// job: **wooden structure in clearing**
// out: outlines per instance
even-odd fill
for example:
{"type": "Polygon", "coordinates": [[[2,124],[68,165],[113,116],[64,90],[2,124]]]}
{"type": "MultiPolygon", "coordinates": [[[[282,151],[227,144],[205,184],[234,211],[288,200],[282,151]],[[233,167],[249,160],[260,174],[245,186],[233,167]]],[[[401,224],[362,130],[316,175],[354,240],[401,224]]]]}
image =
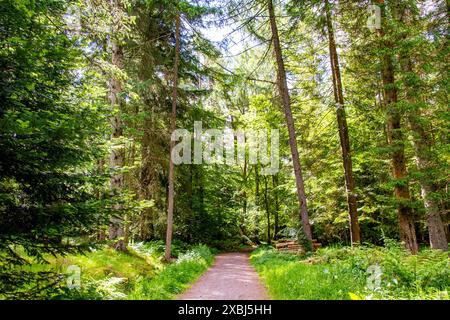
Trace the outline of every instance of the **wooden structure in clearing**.
{"type": "MultiPolygon", "coordinates": [[[[295,240],[289,239],[282,239],[275,242],[274,241],[275,247],[276,249],[281,252],[285,252],[299,254],[305,253],[306,250],[295,240]]],[[[313,239],[313,249],[314,251],[321,247],[321,244],[316,241],[318,240],[313,239]]]]}

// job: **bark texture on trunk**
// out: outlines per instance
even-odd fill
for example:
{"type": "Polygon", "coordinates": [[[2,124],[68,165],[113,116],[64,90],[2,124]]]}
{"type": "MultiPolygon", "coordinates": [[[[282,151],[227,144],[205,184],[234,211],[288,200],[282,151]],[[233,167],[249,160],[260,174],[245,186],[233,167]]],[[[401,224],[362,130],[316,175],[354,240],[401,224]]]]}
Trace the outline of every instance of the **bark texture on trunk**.
{"type": "Polygon", "coordinates": [[[311,245],[312,239],[312,235],[307,208],[307,202],[306,198],[303,178],[300,163],[296,137],[295,127],[291,107],[290,97],[287,84],[285,67],[279,38],[278,29],[275,16],[273,4],[272,0],[268,0],[268,8],[270,24],[272,35],[272,43],[273,43],[277,67],[277,83],[283,107],[289,134],[289,140],[294,170],[301,218],[304,236],[311,245]]]}
{"type": "Polygon", "coordinates": [[[397,95],[394,82],[393,69],[392,62],[390,57],[384,57],[383,79],[385,102],[387,110],[387,128],[388,142],[392,149],[392,175],[395,181],[394,191],[398,202],[397,209],[401,240],[405,242],[406,248],[413,253],[417,253],[418,248],[414,224],[414,219],[412,210],[408,204],[410,200],[409,183],[405,180],[407,177],[406,162],[404,152],[404,140],[401,128],[401,115],[394,105],[397,103],[397,95]]]}
{"type": "MultiPolygon", "coordinates": [[[[166,237],[165,260],[170,262],[171,254],[171,246],[173,230],[173,222],[174,200],[174,164],[172,160],[172,152],[175,143],[171,138],[170,143],[170,157],[169,166],[168,197],[168,201],[167,228],[166,237]]],[[[171,126],[171,130],[170,134],[175,131],[176,127],[176,113],[178,93],[178,73],[180,50],[180,17],[179,12],[176,17],[176,23],[175,38],[176,36],[175,54],[173,72],[173,82],[172,103],[171,126]]]]}
{"type": "MultiPolygon", "coordinates": [[[[393,58],[391,53],[389,53],[393,46],[387,40],[383,40],[383,47],[388,51],[384,54],[382,62],[382,79],[384,100],[384,104],[386,109],[387,125],[387,139],[391,149],[392,176],[395,183],[394,191],[397,201],[397,211],[400,235],[400,239],[405,243],[405,247],[413,254],[418,253],[418,247],[415,229],[413,212],[409,204],[411,199],[407,177],[406,161],[404,151],[404,139],[401,126],[401,121],[402,115],[397,104],[398,100],[394,74],[393,58]]],[[[385,38],[385,32],[382,27],[379,31],[380,38],[385,38]]],[[[385,5],[381,5],[382,19],[384,20],[385,10],[385,5]]]]}
{"type": "Polygon", "coordinates": [[[350,233],[351,245],[356,244],[361,242],[359,222],[358,223],[357,204],[357,200],[355,190],[355,183],[353,175],[351,152],[346,115],[344,105],[344,100],[341,77],[338,56],[336,47],[330,7],[328,0],[325,0],[325,4],[327,28],[329,40],[329,49],[333,83],[333,88],[336,105],[336,114],[339,133],[343,164],[346,190],[349,215],[350,233]]]}
{"type": "MultiPolygon", "coordinates": [[[[421,188],[421,193],[426,211],[430,245],[432,249],[438,249],[448,251],[448,244],[444,226],[440,212],[439,201],[434,197],[437,190],[432,173],[435,167],[435,162],[432,150],[432,140],[423,123],[421,111],[418,103],[422,105],[425,101],[421,101],[420,88],[417,87],[421,80],[415,81],[418,77],[413,68],[413,64],[411,56],[412,52],[407,49],[400,54],[400,63],[404,78],[405,97],[410,107],[407,113],[407,121],[411,132],[417,167],[420,173],[419,181],[421,188]]],[[[409,12],[404,10],[398,14],[400,22],[404,23],[407,27],[411,27],[413,22],[409,12]]]]}
{"type": "Polygon", "coordinates": [[[247,188],[247,178],[248,180],[247,173],[247,166],[248,168],[247,162],[247,158],[245,155],[244,159],[243,178],[243,194],[242,192],[243,200],[243,212],[240,224],[241,224],[241,229],[243,234],[246,234],[245,225],[247,213],[247,209],[248,203],[246,188],[247,188]]]}
{"type": "MultiPolygon", "coordinates": [[[[124,166],[125,158],[125,151],[122,145],[115,143],[115,141],[121,138],[123,134],[122,121],[121,117],[122,103],[121,99],[119,95],[122,90],[122,83],[114,74],[111,79],[110,88],[110,102],[113,110],[115,110],[115,114],[111,120],[112,132],[111,139],[113,143],[113,147],[110,156],[110,165],[112,169],[119,170],[124,166]]],[[[113,247],[117,250],[122,251],[126,251],[124,223],[123,217],[119,216],[122,214],[122,207],[117,205],[113,216],[110,220],[109,239],[113,241],[113,247]]],[[[112,64],[117,68],[121,70],[123,69],[124,60],[123,49],[117,42],[113,41],[112,44],[112,64]]],[[[117,192],[122,190],[124,183],[124,173],[118,172],[111,177],[111,189],[117,192]]]]}
{"type": "Polygon", "coordinates": [[[270,245],[271,242],[271,231],[270,214],[270,210],[268,194],[268,189],[267,176],[264,176],[265,191],[264,196],[266,213],[267,223],[267,240],[270,245]]]}
{"type": "MultiPolygon", "coordinates": [[[[145,118],[143,134],[141,141],[141,155],[140,186],[140,197],[144,200],[150,200],[158,194],[155,190],[155,182],[154,180],[157,175],[154,168],[154,161],[151,155],[152,151],[152,146],[154,127],[154,122],[152,118],[154,110],[150,110],[150,115],[145,118]]],[[[140,239],[144,241],[149,240],[154,236],[153,227],[153,208],[145,208],[140,215],[139,229],[140,239]]],[[[146,103],[150,105],[150,102],[146,103]]]]}
{"type": "Polygon", "coordinates": [[[259,184],[259,180],[258,165],[255,165],[255,205],[256,209],[255,218],[254,223],[255,221],[255,239],[258,243],[259,239],[259,211],[260,199],[259,184]]]}
{"type": "Polygon", "coordinates": [[[277,174],[276,174],[272,176],[273,190],[274,195],[275,199],[275,205],[274,224],[274,234],[273,238],[276,239],[278,238],[279,226],[279,205],[278,188],[278,178],[277,174]]]}

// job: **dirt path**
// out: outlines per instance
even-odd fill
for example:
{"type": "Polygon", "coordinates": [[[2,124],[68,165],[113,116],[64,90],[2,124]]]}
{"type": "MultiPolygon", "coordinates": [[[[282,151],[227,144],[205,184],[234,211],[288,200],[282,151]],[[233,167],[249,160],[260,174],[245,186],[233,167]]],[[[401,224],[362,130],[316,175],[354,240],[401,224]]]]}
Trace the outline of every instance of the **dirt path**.
{"type": "Polygon", "coordinates": [[[179,300],[269,300],[266,289],[260,282],[257,273],[250,264],[248,254],[244,253],[226,253],[217,255],[213,264],[208,271],[205,272],[194,285],[183,294],[178,297],[179,300]]]}

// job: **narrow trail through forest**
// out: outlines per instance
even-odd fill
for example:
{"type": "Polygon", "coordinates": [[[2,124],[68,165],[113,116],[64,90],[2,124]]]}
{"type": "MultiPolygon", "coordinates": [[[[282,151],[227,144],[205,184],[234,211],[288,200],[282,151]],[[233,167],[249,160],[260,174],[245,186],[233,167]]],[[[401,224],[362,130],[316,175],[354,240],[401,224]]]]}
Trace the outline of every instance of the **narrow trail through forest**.
{"type": "Polygon", "coordinates": [[[178,297],[179,300],[269,300],[266,288],[262,285],[256,272],[249,262],[249,255],[246,253],[225,253],[217,255],[213,264],[200,278],[194,285],[183,294],[178,297]]]}

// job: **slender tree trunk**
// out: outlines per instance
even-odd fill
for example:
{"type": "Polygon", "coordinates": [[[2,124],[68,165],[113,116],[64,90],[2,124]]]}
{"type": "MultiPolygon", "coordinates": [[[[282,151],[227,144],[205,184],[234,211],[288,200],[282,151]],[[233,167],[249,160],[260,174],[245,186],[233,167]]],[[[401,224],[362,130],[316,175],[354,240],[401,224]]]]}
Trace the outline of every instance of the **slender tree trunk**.
{"type": "Polygon", "coordinates": [[[274,234],[273,238],[276,239],[278,238],[279,226],[279,208],[278,189],[277,191],[278,183],[278,177],[276,174],[272,176],[273,189],[275,189],[273,191],[275,199],[275,206],[274,225],[274,234]]]}
{"type": "MultiPolygon", "coordinates": [[[[170,143],[170,151],[169,174],[169,178],[168,203],[167,226],[166,238],[165,259],[166,261],[170,261],[171,255],[171,246],[173,230],[173,221],[174,199],[174,164],[172,160],[172,151],[174,147],[174,142],[171,138],[170,143]]],[[[173,73],[173,82],[172,105],[171,126],[171,130],[170,135],[176,128],[176,113],[178,90],[178,73],[180,50],[180,15],[181,14],[177,13],[176,20],[176,29],[175,33],[176,39],[175,53],[173,73]]]]}
{"type": "MultiPolygon", "coordinates": [[[[411,200],[407,178],[406,162],[404,151],[404,140],[401,125],[401,112],[396,104],[398,101],[395,83],[394,71],[392,54],[388,52],[384,54],[382,65],[382,79],[384,94],[384,100],[387,116],[387,135],[388,143],[391,147],[392,165],[392,175],[395,182],[394,190],[397,201],[397,211],[400,235],[400,239],[404,242],[407,249],[415,255],[418,251],[418,247],[415,229],[413,212],[409,204],[411,200]]],[[[384,41],[384,49],[391,50],[391,45],[388,41],[384,41]]],[[[379,34],[382,39],[385,35],[384,30],[380,28],[379,34]]],[[[384,21],[384,5],[381,5],[382,15],[384,21]]]]}
{"type": "Polygon", "coordinates": [[[205,214],[205,186],[204,175],[203,171],[200,166],[199,171],[199,187],[200,205],[200,211],[202,215],[202,218],[205,214]]]}
{"type": "MultiPolygon", "coordinates": [[[[134,240],[133,233],[131,232],[130,225],[132,217],[128,213],[124,213],[124,240],[125,244],[130,243],[130,237],[132,243],[134,240]]],[[[126,157],[125,166],[134,167],[136,159],[136,144],[134,139],[127,148],[128,154],[126,157]]],[[[124,185],[131,186],[133,183],[133,171],[128,171],[124,176],[124,185]]],[[[139,108],[136,108],[134,115],[139,114],[139,108]]],[[[130,123],[125,125],[130,127],[134,124],[130,123]]]]}
{"type": "Polygon", "coordinates": [[[255,168],[255,205],[256,209],[255,216],[255,237],[256,241],[259,241],[259,210],[260,200],[259,183],[259,179],[258,166],[256,163],[255,168]]]}
{"type": "Polygon", "coordinates": [[[444,226],[440,212],[439,204],[435,197],[437,190],[436,186],[433,181],[433,177],[429,174],[433,169],[433,161],[428,155],[430,151],[430,141],[421,123],[420,113],[412,110],[408,117],[409,126],[412,132],[417,166],[421,175],[419,180],[421,187],[421,193],[426,211],[430,245],[432,249],[440,249],[448,252],[448,244],[444,226]]]}
{"type": "Polygon", "coordinates": [[[245,233],[245,221],[247,214],[247,208],[248,202],[246,189],[247,187],[247,158],[246,155],[244,159],[243,178],[243,189],[244,187],[243,196],[243,213],[241,221],[241,229],[244,235],[245,233]]]}
{"type": "MultiPolygon", "coordinates": [[[[104,173],[105,158],[99,158],[97,161],[97,167],[96,165],[98,175],[103,175],[104,173]]],[[[100,241],[105,241],[106,237],[106,233],[104,228],[102,228],[98,231],[97,236],[97,240],[100,241]]],[[[99,200],[101,200],[103,196],[100,188],[96,188],[95,191],[96,198],[99,200]]]]}
{"type": "Polygon", "coordinates": [[[268,189],[267,176],[264,176],[265,191],[264,196],[266,213],[267,221],[267,234],[268,244],[272,243],[271,242],[271,232],[270,215],[270,211],[268,195],[268,189]]]}
{"type": "MultiPolygon", "coordinates": [[[[113,146],[110,157],[110,166],[115,170],[120,170],[124,166],[125,156],[124,148],[121,144],[117,144],[114,142],[121,138],[123,134],[121,114],[122,108],[122,102],[119,95],[122,90],[122,86],[121,82],[114,74],[111,79],[110,87],[110,100],[112,108],[115,112],[115,115],[111,118],[112,128],[112,134],[111,139],[113,143],[113,146]]],[[[126,251],[125,234],[123,222],[123,218],[120,216],[122,212],[122,206],[116,205],[114,214],[110,221],[109,235],[109,239],[113,241],[113,247],[117,250],[122,251],[126,251]]],[[[123,49],[117,42],[113,41],[112,44],[112,64],[119,69],[123,69],[124,58],[123,49]]],[[[116,172],[111,179],[111,189],[119,193],[122,189],[124,184],[124,176],[122,172],[116,172]]],[[[114,3],[118,6],[117,2],[114,3]]]]}
{"type": "Polygon", "coordinates": [[[327,22],[327,26],[329,41],[329,50],[332,73],[334,94],[336,105],[336,114],[339,133],[343,164],[349,215],[350,233],[351,244],[360,243],[360,229],[358,221],[357,206],[357,202],[355,190],[355,183],[353,175],[352,162],[349,138],[345,109],[344,104],[344,100],[341,77],[337,51],[335,41],[329,2],[325,0],[325,6],[327,22]]]}
{"type": "Polygon", "coordinates": [[[289,136],[289,141],[291,152],[296,182],[297,192],[300,210],[300,215],[303,228],[303,232],[307,241],[311,244],[312,240],[312,235],[307,208],[307,203],[304,185],[300,163],[293,117],[291,109],[291,102],[287,84],[285,67],[278,32],[272,0],[268,0],[268,7],[272,38],[276,60],[278,74],[277,83],[285,115],[289,136]]]}
{"type": "MultiPolygon", "coordinates": [[[[143,126],[141,142],[141,156],[140,179],[139,181],[140,185],[140,196],[142,200],[151,200],[152,170],[151,147],[153,127],[153,110],[148,106],[152,103],[149,101],[145,101],[145,107],[144,111],[148,111],[149,115],[146,116],[143,122],[143,126]]],[[[140,220],[139,224],[140,234],[140,239],[144,241],[149,240],[151,236],[150,231],[152,208],[144,208],[140,214],[140,220]]],[[[145,81],[145,79],[141,79],[141,81],[145,81]]]]}
{"type": "Polygon", "coordinates": [[[194,210],[193,195],[194,197],[194,167],[191,165],[189,169],[189,182],[187,186],[187,194],[189,198],[189,208],[192,213],[194,210]]]}
{"type": "MultiPolygon", "coordinates": [[[[406,100],[410,105],[407,116],[407,121],[412,134],[412,138],[417,166],[420,174],[419,182],[421,187],[421,193],[426,211],[430,245],[434,249],[440,249],[448,252],[448,244],[438,202],[435,198],[435,194],[437,190],[434,180],[433,172],[435,168],[435,164],[431,147],[432,143],[431,138],[424,127],[420,109],[416,107],[418,103],[423,104],[424,102],[420,100],[420,91],[415,80],[417,77],[413,69],[413,64],[411,58],[411,53],[408,49],[400,54],[400,63],[405,79],[404,83],[406,100]]],[[[400,21],[411,27],[408,22],[409,16],[409,12],[399,12],[400,21]]]]}

